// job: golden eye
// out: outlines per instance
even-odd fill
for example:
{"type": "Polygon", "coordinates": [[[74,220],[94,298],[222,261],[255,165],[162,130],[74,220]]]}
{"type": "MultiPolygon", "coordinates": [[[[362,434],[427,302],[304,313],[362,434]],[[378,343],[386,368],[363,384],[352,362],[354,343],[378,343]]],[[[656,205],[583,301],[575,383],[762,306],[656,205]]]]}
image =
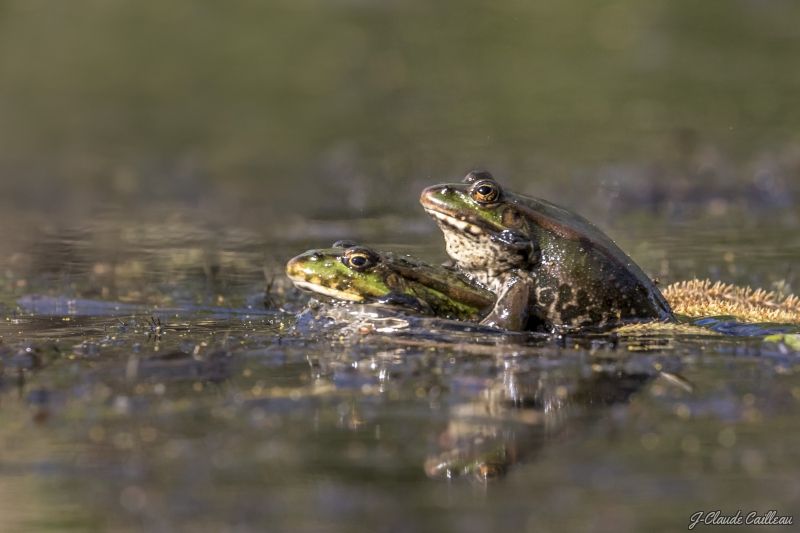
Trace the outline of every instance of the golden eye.
{"type": "Polygon", "coordinates": [[[378,262],[373,253],[367,250],[356,248],[350,248],[345,251],[342,261],[347,267],[357,271],[364,271],[375,265],[378,262]]]}
{"type": "Polygon", "coordinates": [[[488,204],[496,202],[500,199],[501,193],[500,187],[493,181],[487,180],[479,181],[474,184],[471,190],[471,197],[480,204],[488,204]]]}
{"type": "Polygon", "coordinates": [[[358,254],[353,254],[349,259],[350,264],[355,267],[362,267],[366,265],[369,259],[364,255],[358,254]]]}

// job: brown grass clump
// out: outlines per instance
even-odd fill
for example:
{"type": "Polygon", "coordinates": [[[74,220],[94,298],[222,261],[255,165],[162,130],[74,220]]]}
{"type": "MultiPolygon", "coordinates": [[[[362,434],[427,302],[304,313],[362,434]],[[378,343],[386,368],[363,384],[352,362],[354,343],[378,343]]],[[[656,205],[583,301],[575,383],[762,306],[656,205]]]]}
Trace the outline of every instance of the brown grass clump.
{"type": "Polygon", "coordinates": [[[696,280],[679,282],[668,286],[663,293],[675,313],[693,318],[717,316],[731,316],[742,322],[753,323],[800,323],[800,298],[790,294],[786,295],[777,292],[725,284],[719,282],[713,283],[709,280],[696,280]]]}

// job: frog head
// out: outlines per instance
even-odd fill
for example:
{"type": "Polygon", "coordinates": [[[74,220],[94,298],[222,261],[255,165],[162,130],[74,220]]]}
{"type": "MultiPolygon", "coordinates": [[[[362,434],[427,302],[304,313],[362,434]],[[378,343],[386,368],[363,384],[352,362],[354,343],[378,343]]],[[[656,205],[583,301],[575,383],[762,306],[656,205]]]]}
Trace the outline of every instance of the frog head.
{"type": "Polygon", "coordinates": [[[381,252],[347,241],[338,241],[332,248],[311,250],[294,258],[287,264],[286,273],[297,287],[340,300],[364,303],[374,303],[427,315],[468,320],[478,318],[494,304],[494,295],[458,273],[411,258],[388,252],[381,252]]]}
{"type": "Polygon", "coordinates": [[[437,222],[444,233],[448,254],[462,266],[470,270],[486,269],[503,270],[526,267],[536,263],[536,246],[529,222],[517,205],[512,196],[506,194],[490,173],[483,171],[473,171],[460,183],[444,183],[426,188],[422,193],[420,201],[428,214],[437,222]]]}
{"type": "Polygon", "coordinates": [[[382,262],[380,254],[367,247],[359,246],[350,241],[338,241],[333,248],[310,250],[290,260],[286,267],[287,275],[297,287],[337,299],[356,302],[362,302],[382,297],[403,287],[403,280],[382,262]]]}

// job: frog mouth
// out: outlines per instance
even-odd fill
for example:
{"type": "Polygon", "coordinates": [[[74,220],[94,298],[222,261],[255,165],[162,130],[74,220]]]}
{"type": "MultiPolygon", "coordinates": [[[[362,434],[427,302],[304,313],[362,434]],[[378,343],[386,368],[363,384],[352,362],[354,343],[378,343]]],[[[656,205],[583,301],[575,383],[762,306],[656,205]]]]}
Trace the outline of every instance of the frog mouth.
{"type": "Polygon", "coordinates": [[[446,225],[456,229],[465,234],[469,234],[479,236],[488,234],[489,232],[477,225],[462,219],[456,218],[432,209],[426,208],[426,212],[432,217],[438,221],[446,225]]]}
{"type": "Polygon", "coordinates": [[[363,301],[364,298],[361,296],[334,289],[300,280],[294,279],[290,277],[295,285],[296,286],[301,289],[317,293],[336,299],[357,302],[363,301]]]}

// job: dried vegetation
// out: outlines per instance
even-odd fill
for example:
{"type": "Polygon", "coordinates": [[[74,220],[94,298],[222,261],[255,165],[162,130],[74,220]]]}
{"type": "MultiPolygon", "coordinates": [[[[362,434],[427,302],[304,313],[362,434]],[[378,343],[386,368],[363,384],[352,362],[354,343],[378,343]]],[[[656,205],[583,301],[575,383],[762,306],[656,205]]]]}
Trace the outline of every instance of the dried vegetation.
{"type": "Polygon", "coordinates": [[[679,282],[668,286],[663,292],[676,314],[692,317],[731,316],[742,322],[755,323],[800,323],[800,298],[791,294],[787,294],[780,290],[768,291],[726,284],[719,282],[713,283],[709,280],[696,280],[679,282]]]}

